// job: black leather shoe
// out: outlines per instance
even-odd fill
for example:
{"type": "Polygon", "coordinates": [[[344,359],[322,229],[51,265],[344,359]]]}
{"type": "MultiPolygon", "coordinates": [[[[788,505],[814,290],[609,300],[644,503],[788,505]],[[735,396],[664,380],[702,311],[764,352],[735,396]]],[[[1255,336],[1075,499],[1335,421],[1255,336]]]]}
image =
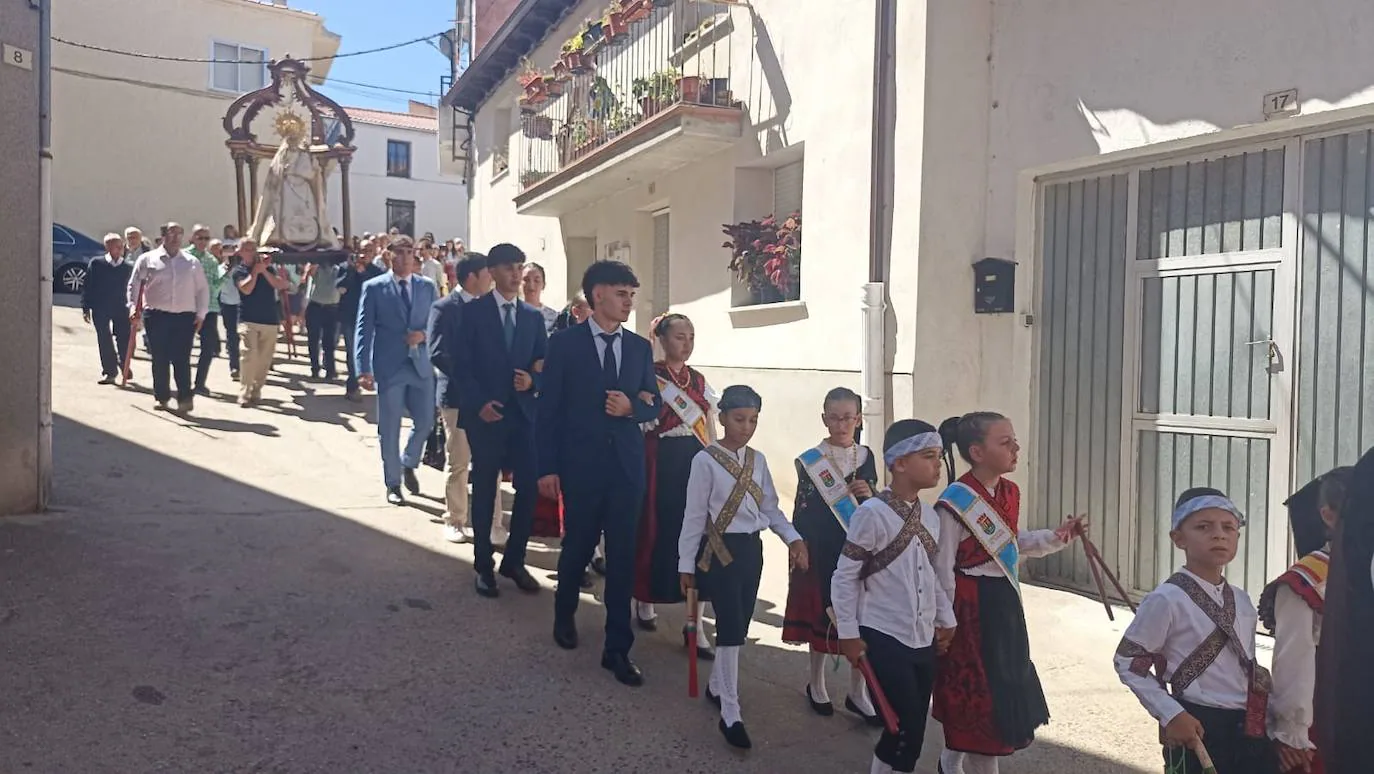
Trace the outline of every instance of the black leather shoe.
{"type": "Polygon", "coordinates": [[[739,749],[752,749],[752,743],[742,722],[736,722],[728,727],[722,718],[719,722],[719,729],[724,736],[728,744],[739,749]]]}
{"type": "Polygon", "coordinates": [[[627,655],[616,653],[603,653],[601,664],[604,668],[614,673],[616,680],[627,686],[636,687],[643,685],[643,675],[640,670],[627,655]]]}
{"type": "Polygon", "coordinates": [[[590,564],[591,569],[599,575],[604,577],[606,574],[606,565],[604,557],[598,557],[593,558],[590,564]]]}
{"type": "Polygon", "coordinates": [[[475,588],[477,593],[481,596],[488,598],[495,598],[499,596],[499,593],[494,576],[489,572],[478,572],[475,579],[475,588]]]}
{"type": "Polygon", "coordinates": [[[867,725],[874,727],[882,727],[884,724],[882,719],[878,714],[869,715],[862,712],[852,699],[846,697],[845,704],[845,709],[850,712],[858,715],[863,718],[867,725]]]}
{"type": "Polygon", "coordinates": [[[404,505],[406,502],[404,497],[401,492],[400,487],[390,487],[387,489],[386,500],[387,502],[393,505],[404,505]]]}
{"type": "Polygon", "coordinates": [[[566,650],[572,650],[578,648],[578,635],[574,620],[570,619],[566,620],[555,620],[553,633],[555,642],[562,648],[566,650]]]}
{"type": "Polygon", "coordinates": [[[525,567],[521,566],[509,569],[502,568],[499,572],[502,576],[512,580],[519,590],[526,593],[537,593],[541,587],[537,581],[525,567]]]}
{"type": "Polygon", "coordinates": [[[814,699],[811,692],[809,683],[806,688],[806,694],[810,707],[816,714],[827,717],[833,716],[834,712],[833,702],[819,702],[814,699]]]}
{"type": "MultiPolygon", "coordinates": [[[[715,657],[715,652],[711,648],[698,644],[696,648],[697,652],[697,659],[707,661],[714,661],[715,657]]],[[[683,641],[684,648],[688,647],[689,639],[689,634],[685,626],[682,631],[683,641]]]]}
{"type": "Polygon", "coordinates": [[[656,618],[644,619],[636,615],[635,618],[637,627],[642,630],[648,632],[653,632],[657,631],[657,622],[656,618]]]}
{"type": "Polygon", "coordinates": [[[418,495],[420,492],[420,486],[414,468],[405,468],[403,471],[403,480],[407,491],[413,495],[418,495]]]}
{"type": "Polygon", "coordinates": [[[98,384],[103,385],[112,385],[116,383],[116,377],[113,375],[103,375],[101,379],[98,382],[98,384]]]}

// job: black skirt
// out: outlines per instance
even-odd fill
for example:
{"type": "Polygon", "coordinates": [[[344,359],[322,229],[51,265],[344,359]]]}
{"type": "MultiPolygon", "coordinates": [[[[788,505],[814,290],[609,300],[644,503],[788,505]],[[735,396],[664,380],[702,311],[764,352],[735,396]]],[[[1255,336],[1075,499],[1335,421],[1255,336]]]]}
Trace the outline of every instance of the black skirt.
{"type": "Polygon", "coordinates": [[[635,598],[642,602],[669,603],[683,603],[678,570],[678,544],[685,512],[687,487],[692,460],[703,448],[695,436],[676,436],[657,439],[652,498],[645,516],[646,524],[641,525],[641,539],[637,549],[635,598]]]}
{"type": "Polygon", "coordinates": [[[1021,599],[1015,587],[1004,577],[977,577],[981,638],[981,654],[992,702],[994,723],[1001,738],[1010,743],[1033,739],[1035,730],[1048,723],[1050,715],[1037,672],[1030,658],[1028,633],[1021,599]]]}

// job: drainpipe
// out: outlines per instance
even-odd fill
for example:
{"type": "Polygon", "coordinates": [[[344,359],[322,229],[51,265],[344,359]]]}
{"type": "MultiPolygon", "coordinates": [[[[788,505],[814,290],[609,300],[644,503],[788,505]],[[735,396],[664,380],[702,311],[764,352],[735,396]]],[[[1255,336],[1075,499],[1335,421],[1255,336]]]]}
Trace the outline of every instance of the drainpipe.
{"type": "MultiPolygon", "coordinates": [[[[40,11],[38,57],[40,140],[40,274],[40,309],[47,310],[52,306],[52,225],[53,219],[51,189],[52,163],[51,128],[51,0],[32,0],[31,5],[40,11]]],[[[52,486],[52,433],[51,366],[52,316],[45,311],[39,318],[39,396],[38,459],[36,463],[38,478],[38,511],[46,510],[52,486]]]]}
{"type": "MultiPolygon", "coordinates": [[[[889,184],[892,168],[891,123],[893,119],[892,90],[893,59],[895,54],[895,0],[878,0],[875,30],[874,87],[873,101],[868,281],[863,287],[863,312],[861,389],[864,400],[864,425],[870,446],[880,450],[889,415],[887,380],[888,353],[886,347],[885,319],[891,224],[891,195],[889,184]]],[[[885,466],[879,465],[880,480],[886,478],[885,466]]]]}

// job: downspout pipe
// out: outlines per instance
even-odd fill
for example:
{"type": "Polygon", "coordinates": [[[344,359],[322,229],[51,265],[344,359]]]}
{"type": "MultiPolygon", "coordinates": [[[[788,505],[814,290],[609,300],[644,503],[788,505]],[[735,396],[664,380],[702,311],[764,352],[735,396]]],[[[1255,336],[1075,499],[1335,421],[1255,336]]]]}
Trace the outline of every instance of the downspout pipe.
{"type": "MultiPolygon", "coordinates": [[[[46,310],[52,306],[53,277],[52,272],[52,229],[53,217],[52,194],[51,91],[51,24],[52,0],[31,0],[31,6],[39,10],[38,70],[40,137],[40,176],[39,185],[40,207],[40,308],[46,310]]],[[[51,361],[52,337],[52,314],[43,313],[39,317],[39,411],[37,472],[38,476],[38,511],[47,510],[52,488],[52,431],[53,419],[51,393],[52,375],[51,361]]]]}
{"type": "MultiPolygon", "coordinates": [[[[881,441],[890,417],[887,371],[888,353],[885,326],[892,209],[891,180],[893,166],[892,127],[894,116],[895,0],[876,0],[877,14],[875,28],[874,83],[872,125],[870,211],[870,238],[867,280],[863,287],[861,391],[864,400],[863,423],[870,447],[881,453],[881,441]]],[[[880,479],[886,481],[886,469],[878,465],[880,479]]]]}

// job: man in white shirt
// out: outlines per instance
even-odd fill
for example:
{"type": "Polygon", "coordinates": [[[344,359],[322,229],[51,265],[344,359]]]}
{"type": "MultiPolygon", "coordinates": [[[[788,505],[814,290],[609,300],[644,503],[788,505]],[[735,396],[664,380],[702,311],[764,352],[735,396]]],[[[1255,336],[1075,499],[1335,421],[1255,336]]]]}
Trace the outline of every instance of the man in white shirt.
{"type": "Polygon", "coordinates": [[[135,263],[127,289],[127,301],[132,325],[145,321],[151,355],[155,400],[157,410],[166,410],[171,394],[170,377],[174,376],[177,388],[177,407],[180,412],[189,413],[193,408],[193,386],[190,357],[195,338],[209,311],[209,284],[200,261],[182,250],[183,228],[175,222],[164,225],[165,235],[161,246],[140,256],[135,263]],[[140,296],[143,301],[141,313],[139,309],[140,296]]]}

